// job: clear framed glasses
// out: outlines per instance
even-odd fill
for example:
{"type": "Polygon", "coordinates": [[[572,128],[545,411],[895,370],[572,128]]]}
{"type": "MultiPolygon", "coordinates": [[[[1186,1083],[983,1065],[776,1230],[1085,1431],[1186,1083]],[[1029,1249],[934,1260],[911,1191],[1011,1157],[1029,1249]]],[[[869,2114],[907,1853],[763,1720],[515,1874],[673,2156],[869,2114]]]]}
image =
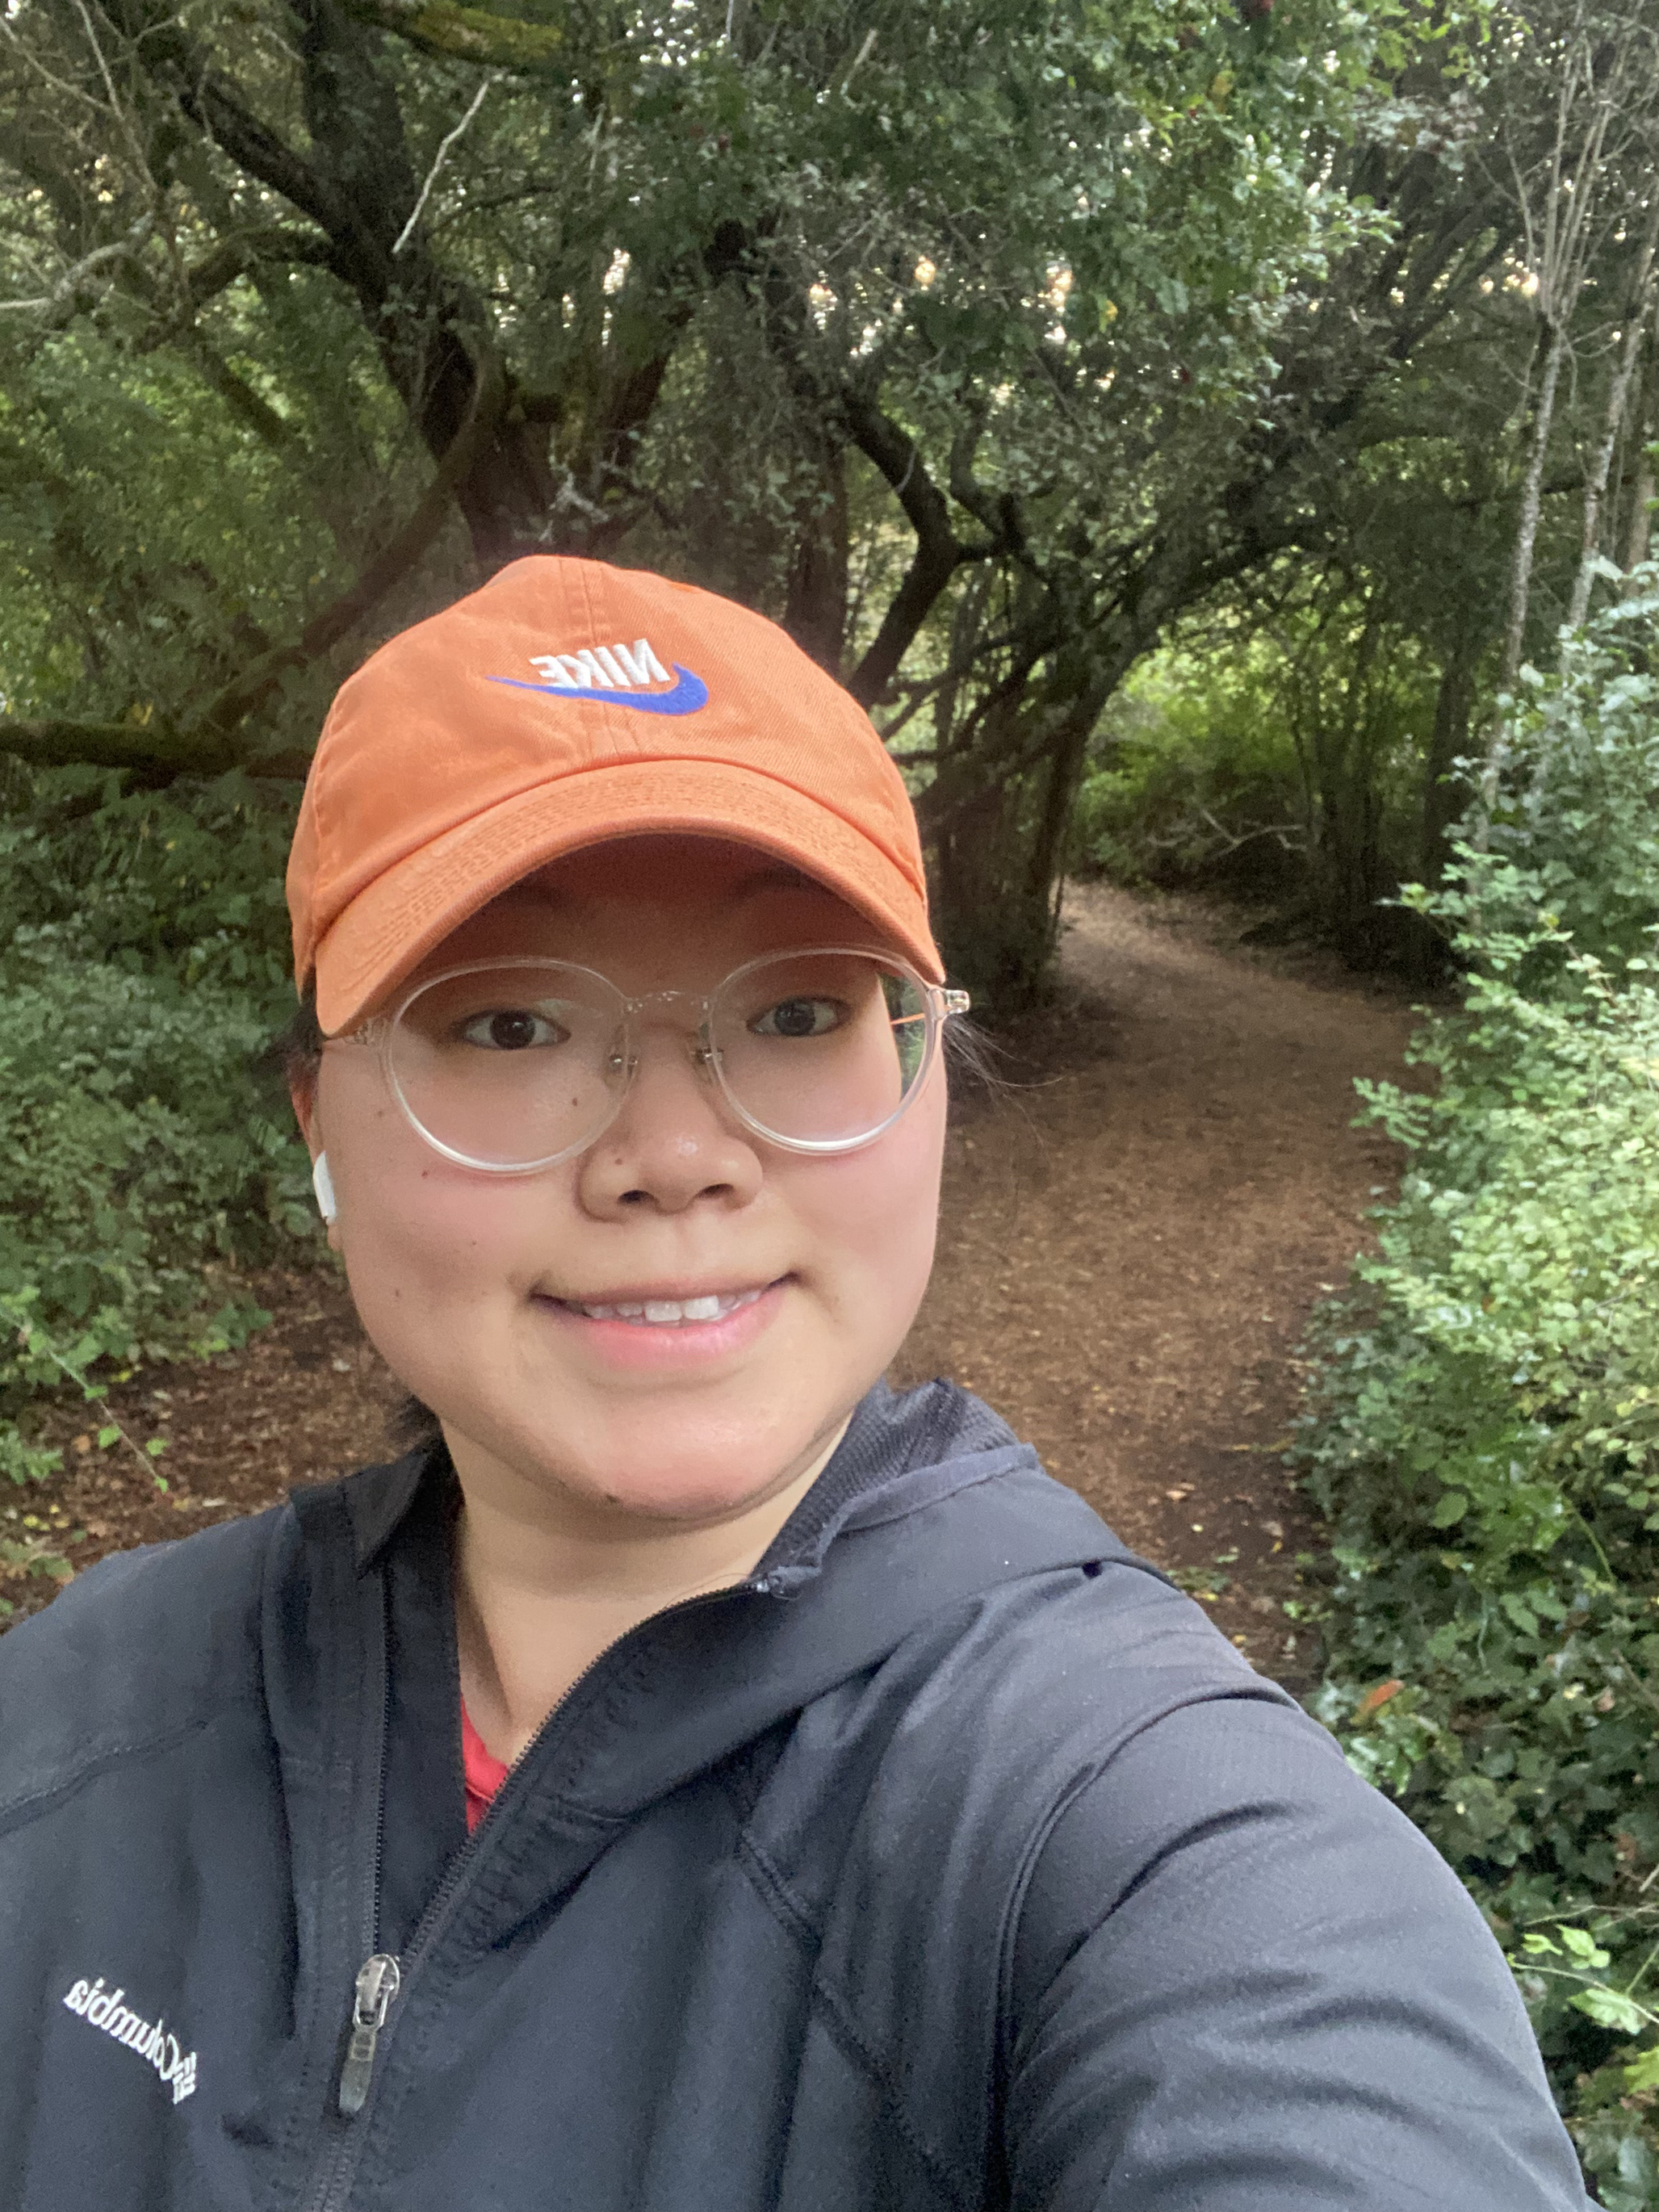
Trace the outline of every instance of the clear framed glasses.
{"type": "Polygon", "coordinates": [[[486,1173],[525,1174],[550,1166],[590,1147],[615,1117],[638,1068],[639,1043],[647,1025],[680,1027],[694,1062],[743,1126],[769,1143],[798,1154],[834,1155],[872,1143],[905,1112],[933,1063],[945,1020],[969,1009],[968,994],[927,982],[901,958],[861,947],[815,948],[766,955],[737,968],[708,996],[671,990],[631,998],[595,969],[530,956],[470,963],[423,980],[385,1016],[354,1033],[378,1051],[391,1092],[416,1133],[444,1158],[486,1173]]]}

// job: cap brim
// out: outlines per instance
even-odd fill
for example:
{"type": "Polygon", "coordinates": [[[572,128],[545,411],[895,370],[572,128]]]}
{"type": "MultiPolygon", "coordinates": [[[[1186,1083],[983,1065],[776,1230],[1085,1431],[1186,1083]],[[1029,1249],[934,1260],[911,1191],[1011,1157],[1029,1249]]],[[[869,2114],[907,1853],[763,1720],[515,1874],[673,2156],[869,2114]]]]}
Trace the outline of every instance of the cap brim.
{"type": "Polygon", "coordinates": [[[358,894],[320,942],[315,958],[317,1017],[325,1035],[353,1029],[456,927],[533,869],[578,849],[624,837],[658,834],[704,835],[751,844],[808,873],[845,899],[905,950],[930,981],[944,977],[928,925],[925,899],[906,869],[836,814],[779,779],[719,762],[652,760],[606,764],[522,792],[447,832],[391,868],[358,894]]]}

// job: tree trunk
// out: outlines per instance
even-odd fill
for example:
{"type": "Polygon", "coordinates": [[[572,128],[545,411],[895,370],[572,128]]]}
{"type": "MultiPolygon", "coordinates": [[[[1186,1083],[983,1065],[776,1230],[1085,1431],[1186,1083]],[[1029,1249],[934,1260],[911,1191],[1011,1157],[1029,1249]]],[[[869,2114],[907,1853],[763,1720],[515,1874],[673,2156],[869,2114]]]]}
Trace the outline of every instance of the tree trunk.
{"type": "Polygon", "coordinates": [[[841,677],[848,620],[849,518],[843,454],[839,448],[826,444],[822,461],[823,493],[819,505],[803,518],[790,569],[783,626],[801,648],[833,676],[841,677]]]}
{"type": "Polygon", "coordinates": [[[1557,321],[1550,330],[1542,381],[1536,406],[1521,503],[1511,570],[1507,622],[1498,675],[1499,690],[1512,693],[1519,674],[1527,623],[1547,456],[1560,372],[1566,359],[1568,334],[1565,321],[1557,321]]]}
{"type": "Polygon", "coordinates": [[[1462,796],[1452,775],[1453,763],[1466,753],[1480,648],[1478,638],[1468,632],[1456,639],[1441,668],[1428,754],[1425,766],[1419,858],[1421,880],[1431,887],[1439,883],[1445,866],[1446,835],[1461,810],[1462,796]]]}
{"type": "Polygon", "coordinates": [[[1586,487],[1581,555],[1568,609],[1567,626],[1576,629],[1582,625],[1587,613],[1601,535],[1601,512],[1615,451],[1626,413],[1648,318],[1651,311],[1656,245],[1659,245],[1659,200],[1656,200],[1633,276],[1623,344],[1610,387],[1601,436],[1593,457],[1586,487]]]}
{"type": "Polygon", "coordinates": [[[1636,458],[1631,498],[1621,564],[1627,574],[1649,560],[1650,551],[1652,509],[1656,493],[1650,436],[1654,393],[1653,356],[1650,347],[1637,401],[1632,411],[1636,458]]]}
{"type": "MultiPolygon", "coordinates": [[[[1529,605],[1530,588],[1541,504],[1543,480],[1557,389],[1568,345],[1566,321],[1558,320],[1550,327],[1543,377],[1536,405],[1511,568],[1507,622],[1498,675],[1499,693],[1511,697],[1519,675],[1529,605]]],[[[1505,710],[1501,704],[1495,712],[1478,791],[1484,807],[1489,813],[1497,798],[1507,733],[1505,710]]]]}

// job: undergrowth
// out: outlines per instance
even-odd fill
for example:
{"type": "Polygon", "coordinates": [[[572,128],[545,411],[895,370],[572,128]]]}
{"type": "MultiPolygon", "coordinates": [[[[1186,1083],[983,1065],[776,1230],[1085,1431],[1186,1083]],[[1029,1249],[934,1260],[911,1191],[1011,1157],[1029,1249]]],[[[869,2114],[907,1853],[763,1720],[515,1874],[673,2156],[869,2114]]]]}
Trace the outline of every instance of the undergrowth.
{"type": "Polygon", "coordinates": [[[237,1285],[240,1270],[277,1256],[308,1230],[306,1161],[264,1048],[291,1006],[280,880],[292,808],[239,778],[166,793],[130,793],[99,771],[16,772],[0,823],[0,1472],[18,1482],[48,1474],[59,1459],[35,1439],[29,1408],[41,1392],[119,1373],[140,1360],[206,1353],[239,1341],[264,1318],[237,1285]]]}
{"type": "Polygon", "coordinates": [[[1399,1201],[1380,1215],[1377,1248],[1315,1320],[1313,1382],[1295,1451],[1334,1537],[1321,1610],[1330,1663],[1313,1709],[1342,1735],[1354,1764],[1394,1795],[1465,1879],[1509,1953],[1587,2173],[1609,2212],[1659,2209],[1659,973],[1651,948],[1659,916],[1659,859],[1649,796],[1659,782],[1659,687],[1653,672],[1656,599],[1626,603],[1567,650],[1560,677],[1534,684],[1506,770],[1512,797],[1438,890],[1406,895],[1446,932],[1469,976],[1462,1012],[1432,1020],[1414,1049],[1433,1087],[1366,1086],[1369,1115],[1407,1149],[1399,1201]]]}

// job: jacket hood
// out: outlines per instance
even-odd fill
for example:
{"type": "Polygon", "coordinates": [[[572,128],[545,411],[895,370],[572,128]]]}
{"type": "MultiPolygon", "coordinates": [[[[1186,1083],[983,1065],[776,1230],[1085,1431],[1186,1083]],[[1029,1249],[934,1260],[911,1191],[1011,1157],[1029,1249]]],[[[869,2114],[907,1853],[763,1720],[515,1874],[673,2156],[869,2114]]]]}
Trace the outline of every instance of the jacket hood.
{"type": "MultiPolygon", "coordinates": [[[[579,1680],[504,1787],[536,1801],[537,1821],[607,1829],[714,1765],[847,1679],[877,1666],[917,1630],[1008,1582],[1065,1568],[1094,1570],[1108,1560],[1142,1567],[1081,1498],[1043,1473],[1037,1459],[981,1401],[938,1381],[900,1395],[879,1384],[858,1406],[841,1445],[753,1575],[741,1585],[667,1609],[622,1637],[579,1680]]],[[[454,1479],[441,1448],[296,1498],[302,1519],[322,1538],[345,1507],[359,1576],[372,1570],[420,1498],[454,1479]]]]}

